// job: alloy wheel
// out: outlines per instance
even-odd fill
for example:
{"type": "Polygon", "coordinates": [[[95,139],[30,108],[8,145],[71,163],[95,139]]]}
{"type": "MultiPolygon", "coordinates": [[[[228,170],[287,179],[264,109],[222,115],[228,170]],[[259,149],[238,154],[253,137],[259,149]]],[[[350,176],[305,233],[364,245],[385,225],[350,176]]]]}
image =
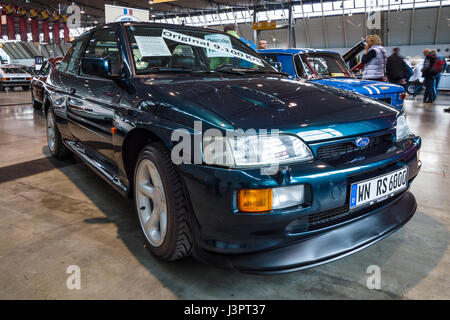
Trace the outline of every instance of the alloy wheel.
{"type": "Polygon", "coordinates": [[[155,247],[159,247],[163,242],[165,238],[167,229],[167,206],[163,183],[158,170],[153,162],[148,159],[143,159],[138,166],[135,184],[135,199],[139,218],[142,229],[149,243],[155,247]]]}
{"type": "Polygon", "coordinates": [[[56,140],[55,131],[55,124],[54,119],[50,110],[47,113],[47,129],[46,127],[48,145],[50,150],[53,152],[55,147],[55,138],[56,140]]]}

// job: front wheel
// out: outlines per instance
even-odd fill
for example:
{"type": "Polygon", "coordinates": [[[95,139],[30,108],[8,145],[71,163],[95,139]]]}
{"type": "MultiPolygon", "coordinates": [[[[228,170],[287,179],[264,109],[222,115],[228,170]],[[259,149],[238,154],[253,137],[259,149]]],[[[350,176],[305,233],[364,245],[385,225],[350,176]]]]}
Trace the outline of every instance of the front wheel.
{"type": "Polygon", "coordinates": [[[166,148],[160,143],[146,145],[139,154],[134,173],[134,187],[135,207],[147,247],[151,253],[164,260],[171,261],[183,258],[189,255],[192,245],[191,229],[188,217],[188,210],[186,197],[178,174],[166,148]]]}
{"type": "Polygon", "coordinates": [[[46,119],[46,131],[48,146],[51,153],[53,157],[58,158],[64,158],[70,156],[71,154],[70,150],[63,144],[60,133],[58,129],[53,111],[50,107],[47,112],[46,119]]]}

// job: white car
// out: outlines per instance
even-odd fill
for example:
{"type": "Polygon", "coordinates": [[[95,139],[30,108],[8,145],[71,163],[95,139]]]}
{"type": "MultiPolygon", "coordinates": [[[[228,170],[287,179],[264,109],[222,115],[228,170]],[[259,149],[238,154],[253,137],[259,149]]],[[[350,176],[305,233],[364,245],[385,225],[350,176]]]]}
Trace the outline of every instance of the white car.
{"type": "Polygon", "coordinates": [[[450,62],[448,59],[447,61],[447,66],[445,71],[441,74],[441,78],[439,83],[438,90],[450,90],[450,62]]]}
{"type": "MultiPolygon", "coordinates": [[[[409,80],[406,90],[411,95],[419,93],[422,87],[424,79],[422,76],[423,60],[416,64],[413,68],[414,73],[409,80]]],[[[450,90],[450,61],[447,59],[447,66],[445,71],[441,74],[441,78],[439,83],[438,90],[450,90]]]]}
{"type": "Polygon", "coordinates": [[[24,70],[13,66],[0,66],[0,91],[3,91],[7,87],[20,87],[24,90],[28,90],[30,87],[32,76],[24,70]]]}

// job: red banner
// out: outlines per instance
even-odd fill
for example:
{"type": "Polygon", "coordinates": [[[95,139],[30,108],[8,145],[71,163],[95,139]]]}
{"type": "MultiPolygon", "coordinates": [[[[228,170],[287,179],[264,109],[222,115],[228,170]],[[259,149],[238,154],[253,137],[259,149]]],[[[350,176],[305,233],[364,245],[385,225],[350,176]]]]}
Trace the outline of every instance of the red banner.
{"type": "Polygon", "coordinates": [[[48,20],[46,21],[42,21],[42,25],[43,41],[45,43],[50,43],[50,34],[49,36],[50,30],[49,26],[49,22],[48,20]]]}
{"type": "Polygon", "coordinates": [[[46,10],[42,10],[44,11],[41,11],[42,23],[43,41],[45,43],[50,43],[50,37],[49,32],[50,34],[49,21],[49,16],[46,10]]]}
{"type": "Polygon", "coordinates": [[[20,8],[19,13],[19,21],[20,33],[21,41],[28,41],[28,28],[26,11],[24,8],[20,8]]]}
{"type": "Polygon", "coordinates": [[[58,22],[54,22],[53,25],[52,29],[53,33],[53,41],[55,44],[59,44],[60,42],[60,23],[58,22]]]}
{"type": "Polygon", "coordinates": [[[30,16],[31,20],[30,24],[31,28],[32,40],[34,42],[39,42],[39,25],[38,14],[37,10],[33,8],[33,9],[30,10],[30,16]]]}
{"type": "Polygon", "coordinates": [[[8,16],[7,17],[7,30],[8,40],[15,40],[16,38],[15,28],[15,24],[14,15],[10,15],[8,16]]]}
{"type": "Polygon", "coordinates": [[[70,41],[70,36],[69,29],[67,25],[68,24],[64,24],[64,28],[63,26],[64,32],[64,41],[65,43],[69,43],[70,41]]]}
{"type": "Polygon", "coordinates": [[[11,40],[15,40],[16,36],[15,29],[15,19],[14,21],[15,15],[15,10],[13,6],[9,4],[8,4],[4,6],[5,10],[4,10],[7,16],[6,18],[7,20],[7,31],[8,39],[11,40]]]}
{"type": "Polygon", "coordinates": [[[3,26],[1,20],[3,13],[3,12],[0,8],[0,39],[2,39],[3,35],[3,26]]]}
{"type": "Polygon", "coordinates": [[[39,23],[38,19],[32,19],[30,24],[31,24],[32,41],[35,42],[39,42],[39,23]]]}

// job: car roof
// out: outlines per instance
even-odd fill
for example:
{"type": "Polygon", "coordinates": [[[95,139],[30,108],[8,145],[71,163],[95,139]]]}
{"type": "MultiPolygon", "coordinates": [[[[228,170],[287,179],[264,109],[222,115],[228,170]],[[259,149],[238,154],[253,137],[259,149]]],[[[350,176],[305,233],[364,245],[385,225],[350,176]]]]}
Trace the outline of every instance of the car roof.
{"type": "Polygon", "coordinates": [[[300,53],[313,53],[320,52],[329,53],[340,54],[337,52],[326,50],[315,49],[309,48],[292,48],[286,49],[278,48],[274,48],[272,49],[261,49],[257,51],[262,54],[265,53],[280,54],[284,54],[293,55],[300,53]]]}
{"type": "Polygon", "coordinates": [[[174,28],[188,30],[198,31],[202,31],[218,33],[226,34],[228,33],[222,32],[224,31],[209,28],[189,26],[187,25],[172,24],[164,23],[147,22],[125,21],[118,22],[112,22],[105,24],[101,25],[86,31],[77,38],[79,38],[89,33],[103,28],[112,26],[117,25],[124,25],[129,26],[127,25],[140,26],[147,26],[159,28],[174,28]]]}

